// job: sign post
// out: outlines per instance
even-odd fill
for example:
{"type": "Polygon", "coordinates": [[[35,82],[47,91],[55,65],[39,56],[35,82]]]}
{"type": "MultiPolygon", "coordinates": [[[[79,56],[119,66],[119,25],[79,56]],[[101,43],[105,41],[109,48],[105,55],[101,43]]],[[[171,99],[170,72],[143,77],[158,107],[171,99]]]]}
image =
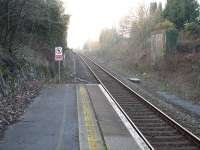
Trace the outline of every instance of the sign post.
{"type": "Polygon", "coordinates": [[[58,66],[59,78],[59,84],[60,82],[60,61],[58,61],[58,66]]]}
{"type": "Polygon", "coordinates": [[[55,61],[58,61],[58,74],[59,78],[58,76],[59,80],[59,84],[60,82],[60,77],[61,79],[60,75],[61,77],[60,72],[60,63],[63,59],[63,51],[62,47],[56,47],[55,50],[55,61]]]}

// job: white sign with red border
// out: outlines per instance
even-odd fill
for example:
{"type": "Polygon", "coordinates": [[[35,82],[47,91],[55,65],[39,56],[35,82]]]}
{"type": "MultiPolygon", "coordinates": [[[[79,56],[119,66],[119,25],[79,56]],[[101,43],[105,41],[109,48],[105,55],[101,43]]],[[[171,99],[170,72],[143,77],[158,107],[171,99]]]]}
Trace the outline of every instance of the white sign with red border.
{"type": "Polygon", "coordinates": [[[55,50],[55,61],[62,61],[63,59],[63,51],[62,47],[56,47],[55,50]]]}

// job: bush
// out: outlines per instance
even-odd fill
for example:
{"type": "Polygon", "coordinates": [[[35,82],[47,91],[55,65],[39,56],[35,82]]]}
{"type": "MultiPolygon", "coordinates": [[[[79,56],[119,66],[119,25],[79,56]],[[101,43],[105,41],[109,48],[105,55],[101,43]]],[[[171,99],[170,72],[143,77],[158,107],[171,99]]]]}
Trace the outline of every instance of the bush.
{"type": "Polygon", "coordinates": [[[190,33],[188,34],[192,35],[196,37],[200,37],[200,24],[198,23],[192,22],[190,23],[186,23],[184,26],[184,31],[190,33]]]}
{"type": "Polygon", "coordinates": [[[166,41],[167,49],[168,53],[167,51],[168,54],[173,54],[175,51],[175,49],[177,45],[178,34],[178,30],[174,27],[170,27],[166,32],[166,41]]]}
{"type": "Polygon", "coordinates": [[[172,22],[168,20],[164,20],[164,21],[157,24],[154,29],[157,30],[166,29],[171,28],[175,26],[173,22],[172,24],[172,22]]]}

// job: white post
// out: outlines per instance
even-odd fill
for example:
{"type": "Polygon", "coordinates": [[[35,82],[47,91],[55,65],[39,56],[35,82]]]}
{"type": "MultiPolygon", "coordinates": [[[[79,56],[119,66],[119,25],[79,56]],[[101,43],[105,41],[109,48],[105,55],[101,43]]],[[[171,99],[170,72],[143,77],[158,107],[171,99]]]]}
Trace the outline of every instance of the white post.
{"type": "Polygon", "coordinates": [[[60,61],[58,61],[58,66],[59,64],[58,68],[59,70],[58,69],[59,73],[59,85],[60,83],[60,61]]]}

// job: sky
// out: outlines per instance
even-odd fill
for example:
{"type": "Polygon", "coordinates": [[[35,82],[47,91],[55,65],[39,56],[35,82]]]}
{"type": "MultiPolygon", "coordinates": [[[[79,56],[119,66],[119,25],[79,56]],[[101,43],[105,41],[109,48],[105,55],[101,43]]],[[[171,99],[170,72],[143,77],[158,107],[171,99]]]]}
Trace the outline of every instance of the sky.
{"type": "Polygon", "coordinates": [[[109,28],[117,26],[121,18],[129,13],[131,9],[133,10],[137,8],[139,6],[143,4],[147,5],[151,2],[155,1],[158,2],[162,2],[164,5],[166,2],[166,0],[63,0],[66,11],[67,14],[71,15],[68,33],[68,46],[71,48],[81,48],[87,40],[98,40],[99,35],[101,30],[105,28],[109,28]]]}

